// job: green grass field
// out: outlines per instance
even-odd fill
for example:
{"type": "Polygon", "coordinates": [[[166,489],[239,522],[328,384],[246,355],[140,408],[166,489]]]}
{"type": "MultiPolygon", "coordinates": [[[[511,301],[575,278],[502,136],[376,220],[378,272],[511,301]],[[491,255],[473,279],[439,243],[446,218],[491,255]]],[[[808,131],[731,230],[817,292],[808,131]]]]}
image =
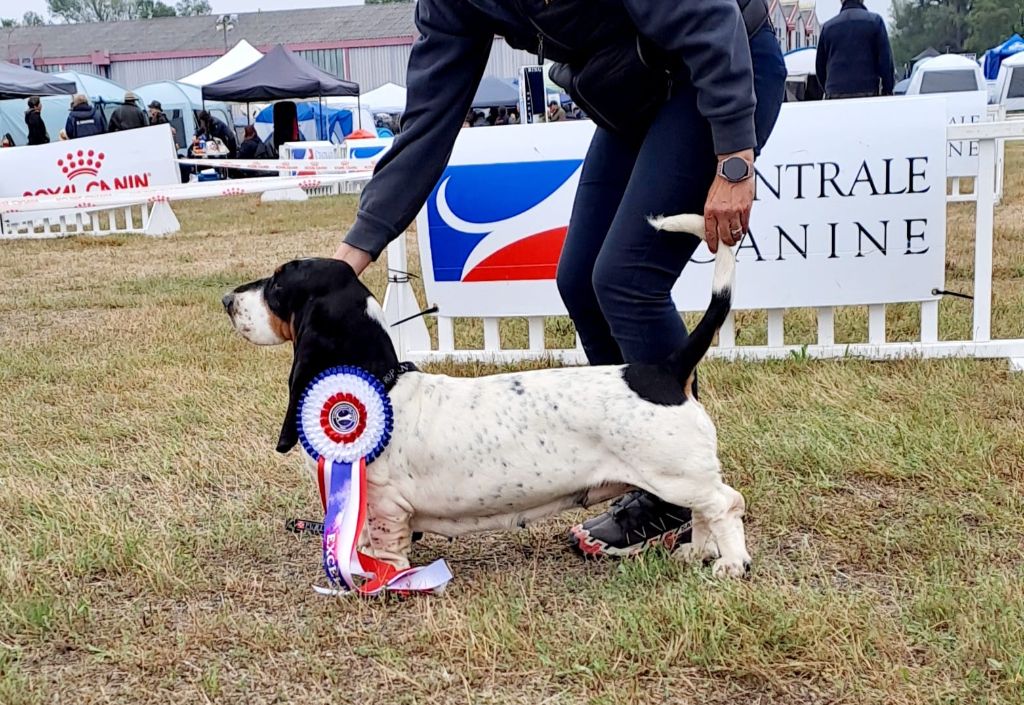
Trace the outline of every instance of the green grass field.
{"type": "MultiPolygon", "coordinates": [[[[232,333],[218,302],[225,289],[267,273],[287,258],[329,253],[354,216],[354,199],[344,198],[264,206],[244,197],[175,207],[185,231],[167,240],[133,237],[0,244],[0,703],[630,703],[1024,703],[1024,376],[1010,374],[1005,361],[708,363],[704,366],[703,397],[718,425],[726,478],[748,498],[748,535],[756,571],[748,582],[719,582],[660,553],[627,562],[582,562],[564,548],[564,531],[580,515],[572,513],[520,531],[448,541],[430,537],[415,547],[414,562],[448,558],[456,578],[444,597],[364,602],[318,597],[310,588],[320,577],[318,543],[283,532],[285,517],[317,515],[318,501],[296,453],[284,458],[273,452],[285,399],[290,350],[253,348],[232,333]]],[[[1024,335],[1024,182],[1020,151],[1008,164],[1009,192],[997,213],[994,333],[1000,337],[1024,335]]],[[[947,289],[971,292],[973,255],[971,207],[951,208],[947,289]]],[[[942,303],[941,328],[944,338],[970,332],[970,302],[951,298],[942,303]]],[[[837,340],[865,340],[866,312],[845,310],[837,316],[837,340]]],[[[892,339],[912,339],[917,329],[917,306],[891,309],[892,339]]],[[[808,342],[815,325],[809,311],[787,316],[787,339],[808,342]]],[[[738,321],[740,343],[764,341],[763,315],[743,314],[738,321]]],[[[481,344],[480,322],[464,321],[456,329],[461,347],[481,344]]],[[[556,320],[549,324],[551,345],[572,345],[571,326],[556,320]]],[[[509,325],[504,340],[525,344],[526,326],[509,325]]],[[[366,279],[382,295],[383,268],[377,264],[366,279]]],[[[478,365],[444,370],[456,374],[484,374],[494,370],[478,365]]]]}

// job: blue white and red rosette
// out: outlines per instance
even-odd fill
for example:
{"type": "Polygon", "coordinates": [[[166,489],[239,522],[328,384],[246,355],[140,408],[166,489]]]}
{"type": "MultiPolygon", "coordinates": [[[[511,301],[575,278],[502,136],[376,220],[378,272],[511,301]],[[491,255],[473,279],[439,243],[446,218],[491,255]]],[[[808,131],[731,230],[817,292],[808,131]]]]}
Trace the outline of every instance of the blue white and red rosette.
{"type": "Polygon", "coordinates": [[[442,559],[427,566],[398,571],[393,566],[357,551],[357,543],[366,523],[366,466],[381,454],[390,440],[393,427],[393,412],[387,392],[379,380],[360,368],[345,366],[329,369],[314,378],[303,394],[297,416],[299,438],[306,451],[318,464],[318,484],[325,513],[323,544],[323,566],[328,579],[335,589],[316,589],[325,593],[352,591],[365,595],[376,595],[387,590],[399,592],[440,592],[453,576],[442,559]]]}

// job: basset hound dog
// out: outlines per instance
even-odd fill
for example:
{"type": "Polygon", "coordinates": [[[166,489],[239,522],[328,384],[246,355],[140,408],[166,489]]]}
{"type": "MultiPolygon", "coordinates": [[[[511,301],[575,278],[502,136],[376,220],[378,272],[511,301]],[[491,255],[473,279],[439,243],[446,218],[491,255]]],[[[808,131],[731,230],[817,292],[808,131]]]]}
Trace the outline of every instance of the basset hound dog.
{"type": "MultiPolygon", "coordinates": [[[[400,569],[406,568],[414,531],[453,537],[473,532],[516,528],[570,508],[593,505],[639,487],[672,504],[693,509],[692,540],[675,551],[682,560],[713,560],[714,576],[742,577],[751,567],[744,534],[744,497],[722,480],[715,424],[692,392],[693,373],[730,310],[736,256],[729,247],[718,247],[710,306],[683,346],[661,364],[560,368],[464,379],[403,369],[389,336],[382,308],[347,263],[329,258],[288,261],[271,276],[239,287],[222,299],[233,326],[247,341],[259,345],[293,344],[287,408],[277,444],[278,452],[287,453],[298,443],[297,411],[303,392],[314,377],[331,367],[347,365],[363,368],[387,387],[394,413],[394,428],[389,446],[367,469],[367,530],[361,539],[370,554],[400,569]]],[[[704,217],[684,215],[651,220],[653,228],[703,236],[704,217]]]]}

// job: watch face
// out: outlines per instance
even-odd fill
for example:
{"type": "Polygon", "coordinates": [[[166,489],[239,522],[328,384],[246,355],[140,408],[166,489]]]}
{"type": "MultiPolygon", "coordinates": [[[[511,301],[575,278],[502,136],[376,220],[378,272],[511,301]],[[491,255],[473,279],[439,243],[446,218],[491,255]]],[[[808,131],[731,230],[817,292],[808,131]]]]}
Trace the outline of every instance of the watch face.
{"type": "Polygon", "coordinates": [[[749,174],[749,166],[746,161],[739,157],[731,157],[722,162],[722,173],[725,178],[731,181],[739,181],[745,179],[749,174]]]}

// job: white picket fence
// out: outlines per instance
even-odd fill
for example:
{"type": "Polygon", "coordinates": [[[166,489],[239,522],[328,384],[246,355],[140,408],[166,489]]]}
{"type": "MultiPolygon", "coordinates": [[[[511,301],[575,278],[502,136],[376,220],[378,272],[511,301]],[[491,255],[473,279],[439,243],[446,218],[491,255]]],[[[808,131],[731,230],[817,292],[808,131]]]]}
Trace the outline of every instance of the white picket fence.
{"type": "Polygon", "coordinates": [[[151,209],[147,202],[123,206],[92,209],[75,209],[40,211],[29,213],[5,214],[3,218],[3,232],[0,239],[49,239],[73,236],[97,236],[144,232],[150,231],[151,209]]]}
{"type": "MultiPolygon", "coordinates": [[[[767,310],[766,345],[737,345],[734,315],[730,316],[720,333],[718,344],[709,354],[718,358],[759,360],[785,358],[795,354],[815,358],[861,357],[870,359],[962,357],[1009,359],[1014,369],[1024,370],[1024,339],[992,339],[993,220],[995,203],[1002,187],[1001,156],[1005,140],[1024,140],[1024,122],[1000,121],[948,127],[948,140],[977,140],[979,144],[979,174],[971,194],[961,194],[957,183],[947,201],[976,201],[973,321],[973,334],[967,340],[939,340],[939,301],[920,303],[920,339],[912,342],[887,341],[885,305],[868,306],[867,341],[853,344],[838,344],[835,339],[835,310],[830,307],[817,309],[817,339],[813,345],[787,344],[784,332],[786,309],[767,310]]],[[[421,318],[392,329],[392,336],[402,359],[420,362],[447,360],[466,361],[516,362],[534,359],[554,359],[570,364],[582,364],[586,360],[578,340],[575,349],[548,349],[544,317],[528,318],[529,341],[527,350],[502,348],[499,318],[483,318],[483,349],[456,349],[454,319],[441,315],[437,317],[436,346],[421,318]]],[[[387,320],[399,321],[420,311],[409,278],[392,273],[385,300],[387,320]]],[[[388,250],[389,268],[395,272],[408,271],[406,235],[394,241],[388,250]]]]}

